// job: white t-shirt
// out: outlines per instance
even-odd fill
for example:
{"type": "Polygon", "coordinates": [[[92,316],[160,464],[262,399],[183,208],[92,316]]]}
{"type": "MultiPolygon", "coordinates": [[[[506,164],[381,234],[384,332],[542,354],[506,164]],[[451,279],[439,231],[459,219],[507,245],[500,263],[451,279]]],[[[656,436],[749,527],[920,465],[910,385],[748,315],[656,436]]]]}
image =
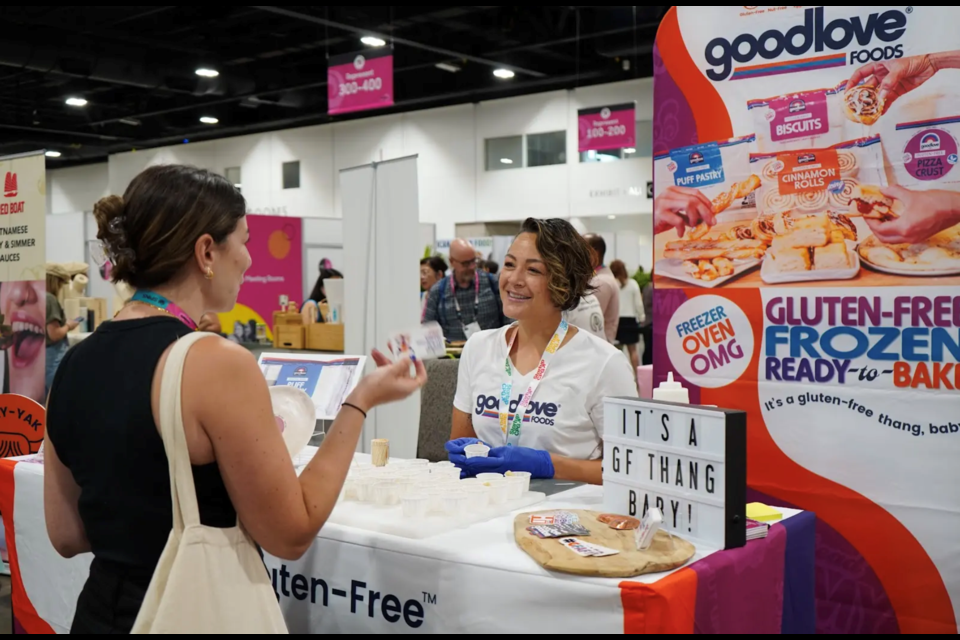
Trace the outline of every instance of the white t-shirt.
{"type": "MultiPolygon", "coordinates": [[[[606,341],[580,330],[554,356],[547,371],[529,405],[521,431],[519,446],[543,450],[572,459],[593,460],[601,458],[604,414],[604,397],[637,397],[635,376],[625,356],[606,341]]],[[[471,416],[474,429],[479,439],[494,447],[503,446],[505,442],[499,421],[501,388],[505,380],[505,362],[507,355],[506,333],[509,327],[477,333],[467,343],[461,357],[457,390],[454,402],[455,408],[471,416]]],[[[521,376],[514,366],[511,407],[516,407],[532,380],[535,370],[521,376]]]]}
{"type": "Polygon", "coordinates": [[[588,294],[581,299],[577,307],[570,311],[566,312],[565,316],[569,324],[590,333],[599,338],[605,341],[607,340],[605,330],[605,320],[602,308],[596,296],[592,294],[588,294]]]}

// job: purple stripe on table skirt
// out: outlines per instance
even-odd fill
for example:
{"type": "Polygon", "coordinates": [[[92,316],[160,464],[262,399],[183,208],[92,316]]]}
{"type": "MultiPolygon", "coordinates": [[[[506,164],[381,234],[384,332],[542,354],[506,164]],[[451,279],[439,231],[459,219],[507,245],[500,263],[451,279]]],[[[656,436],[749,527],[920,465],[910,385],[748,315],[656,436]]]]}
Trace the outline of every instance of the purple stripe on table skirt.
{"type": "Polygon", "coordinates": [[[27,634],[27,632],[22,626],[16,618],[13,618],[13,634],[27,634]]]}
{"type": "MultiPolygon", "coordinates": [[[[819,518],[816,526],[815,579],[817,634],[875,634],[880,635],[900,633],[898,621],[885,590],[872,568],[855,547],[825,521],[819,518]]],[[[759,502],[773,506],[802,510],[802,505],[792,504],[748,488],[748,503],[759,502]]]]}
{"type": "Polygon", "coordinates": [[[787,543],[787,530],[781,527],[773,527],[766,539],[749,542],[746,547],[716,553],[690,566],[698,575],[697,598],[695,616],[695,634],[724,634],[728,633],[749,634],[777,634],[781,633],[784,591],[785,554],[787,543]]]}
{"type": "Polygon", "coordinates": [[[785,556],[784,590],[782,628],[782,634],[816,634],[815,572],[816,520],[814,513],[803,512],[783,521],[774,527],[783,527],[787,533],[785,556]]]}

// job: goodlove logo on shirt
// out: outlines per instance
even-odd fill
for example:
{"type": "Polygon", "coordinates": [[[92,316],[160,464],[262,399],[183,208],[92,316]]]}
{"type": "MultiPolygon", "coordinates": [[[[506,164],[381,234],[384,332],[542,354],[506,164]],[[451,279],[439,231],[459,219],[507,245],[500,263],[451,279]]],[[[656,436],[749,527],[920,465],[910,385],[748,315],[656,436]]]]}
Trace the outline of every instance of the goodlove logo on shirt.
{"type": "MultiPolygon", "coordinates": [[[[548,426],[554,426],[561,405],[546,401],[540,402],[533,398],[528,405],[524,419],[524,423],[530,423],[548,426]]],[[[498,419],[501,403],[500,398],[481,394],[477,396],[475,412],[477,416],[498,419]]],[[[509,406],[510,420],[514,418],[515,413],[524,395],[520,393],[515,400],[511,401],[509,406]]]]}

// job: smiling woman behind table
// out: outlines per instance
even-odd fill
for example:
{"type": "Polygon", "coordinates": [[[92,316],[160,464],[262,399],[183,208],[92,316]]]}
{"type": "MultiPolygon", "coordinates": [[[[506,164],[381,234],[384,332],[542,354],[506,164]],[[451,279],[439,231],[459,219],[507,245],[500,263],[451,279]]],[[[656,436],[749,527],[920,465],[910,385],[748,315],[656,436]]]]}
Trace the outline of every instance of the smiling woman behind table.
{"type": "MultiPolygon", "coordinates": [[[[50,394],[45,450],[44,503],[48,535],[55,549],[66,558],[93,551],[89,577],[78,599],[72,633],[130,633],[173,523],[168,462],[158,429],[161,375],[172,344],[197,329],[197,322],[206,311],[227,312],[234,307],[245,272],[250,266],[245,200],[229,181],[205,170],[181,166],[154,166],[133,179],[122,199],[113,195],[98,202],[94,210],[100,237],[114,266],[112,276],[140,289],[118,315],[65,355],[50,394]]],[[[333,509],[352,460],[366,412],[377,405],[406,397],[426,380],[421,364],[417,378],[410,378],[408,360],[382,367],[361,381],[334,422],[319,451],[298,478],[274,418],[267,384],[252,353],[224,339],[212,337],[198,341],[186,357],[181,395],[183,424],[203,526],[231,528],[239,521],[265,552],[289,560],[302,556],[333,509]]],[[[386,361],[374,352],[379,365],[386,361]]]]}
{"type": "Polygon", "coordinates": [[[528,471],[536,478],[552,478],[602,484],[602,439],[605,396],[636,397],[636,386],[630,366],[623,354],[605,341],[567,324],[563,317],[587,293],[594,274],[589,246],[567,221],[527,219],[508,252],[499,280],[505,315],[518,321],[509,327],[479,333],[468,341],[462,356],[453,414],[452,441],[446,446],[452,460],[469,476],[487,472],[528,471]],[[488,458],[465,459],[463,448],[480,440],[492,447],[488,458]],[[509,411],[525,415],[521,424],[501,403],[501,390],[509,387],[509,411]],[[517,410],[530,388],[533,394],[525,409],[517,410]],[[507,424],[507,436],[500,427],[507,424]]]}

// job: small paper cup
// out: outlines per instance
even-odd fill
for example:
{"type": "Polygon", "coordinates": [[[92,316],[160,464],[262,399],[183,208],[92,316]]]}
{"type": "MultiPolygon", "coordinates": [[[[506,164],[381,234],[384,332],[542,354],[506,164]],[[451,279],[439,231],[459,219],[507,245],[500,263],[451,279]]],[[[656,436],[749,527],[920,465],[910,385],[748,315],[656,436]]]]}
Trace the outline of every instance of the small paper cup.
{"type": "Polygon", "coordinates": [[[402,509],[404,518],[422,518],[426,517],[429,511],[430,498],[424,494],[411,494],[402,498],[402,509]]]}
{"type": "Polygon", "coordinates": [[[377,506],[387,507],[396,505],[398,501],[399,493],[397,484],[393,482],[381,482],[373,486],[374,499],[377,506]]]}
{"type": "Polygon", "coordinates": [[[359,502],[366,503],[373,502],[374,498],[373,487],[381,481],[377,478],[373,477],[364,477],[357,480],[357,498],[359,502]]]}
{"type": "Polygon", "coordinates": [[[344,481],[343,492],[342,491],[344,500],[349,501],[358,500],[358,479],[349,477],[344,481]]]}
{"type": "Polygon", "coordinates": [[[490,500],[490,504],[494,506],[500,506],[506,503],[509,498],[510,488],[507,482],[502,477],[499,480],[491,481],[489,489],[490,500]]]}
{"type": "Polygon", "coordinates": [[[479,484],[475,485],[469,485],[461,490],[468,497],[470,510],[482,510],[487,509],[490,505],[490,488],[479,484]]]}
{"type": "Polygon", "coordinates": [[[518,477],[509,477],[505,478],[506,487],[508,487],[507,498],[508,501],[513,501],[522,499],[524,494],[524,486],[526,481],[522,478],[518,477]]]}
{"type": "Polygon", "coordinates": [[[490,450],[488,446],[481,443],[466,446],[464,450],[467,459],[476,458],[487,458],[490,450]]]}
{"type": "Polygon", "coordinates": [[[482,483],[486,483],[492,481],[501,480],[505,477],[501,474],[497,473],[483,473],[476,476],[478,480],[482,483]]]}
{"type": "Polygon", "coordinates": [[[466,511],[469,499],[465,493],[461,491],[455,491],[446,494],[443,499],[443,508],[445,516],[456,517],[461,517],[466,511]]]}
{"type": "Polygon", "coordinates": [[[511,477],[524,479],[524,487],[523,492],[524,494],[530,491],[530,485],[532,474],[528,472],[508,472],[505,476],[509,478],[511,477]]]}

